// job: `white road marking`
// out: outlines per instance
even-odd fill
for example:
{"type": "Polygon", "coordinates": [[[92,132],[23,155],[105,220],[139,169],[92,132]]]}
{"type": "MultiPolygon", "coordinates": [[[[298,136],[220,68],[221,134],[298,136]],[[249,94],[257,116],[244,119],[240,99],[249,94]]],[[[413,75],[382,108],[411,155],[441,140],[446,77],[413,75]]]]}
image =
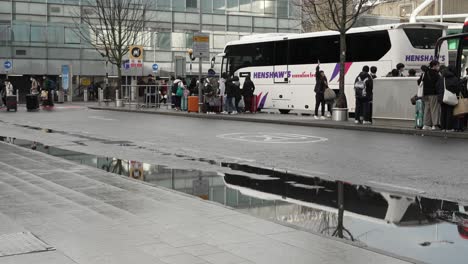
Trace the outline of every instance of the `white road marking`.
{"type": "Polygon", "coordinates": [[[115,121],[116,119],[101,117],[103,116],[90,116],[87,118],[100,120],[107,121],[115,121]]]}
{"type": "Polygon", "coordinates": [[[216,137],[226,139],[241,141],[258,143],[285,144],[313,143],[319,142],[323,142],[328,140],[327,138],[314,136],[310,135],[304,135],[285,133],[259,132],[241,132],[237,133],[233,133],[217,135],[216,137]]]}

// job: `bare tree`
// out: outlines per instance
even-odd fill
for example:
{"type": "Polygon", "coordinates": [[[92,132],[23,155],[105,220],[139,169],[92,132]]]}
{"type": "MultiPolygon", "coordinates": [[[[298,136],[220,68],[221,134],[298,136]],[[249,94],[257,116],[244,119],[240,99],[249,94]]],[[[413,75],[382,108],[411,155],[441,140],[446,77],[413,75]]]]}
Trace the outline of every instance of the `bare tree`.
{"type": "Polygon", "coordinates": [[[148,19],[147,14],[148,10],[151,6],[150,0],[85,0],[81,12],[76,17],[75,22],[78,26],[77,33],[83,41],[89,44],[106,59],[106,66],[108,61],[117,67],[118,71],[118,88],[121,89],[122,66],[124,57],[129,51],[129,46],[137,43],[141,38],[142,33],[145,27],[145,19],[148,19]]]}
{"type": "Polygon", "coordinates": [[[346,32],[353,27],[359,17],[377,4],[383,1],[381,0],[297,0],[295,4],[301,8],[303,19],[306,24],[313,25],[319,25],[327,29],[340,32],[340,76],[339,83],[340,95],[337,101],[337,107],[342,108],[347,108],[347,102],[345,92],[344,90],[345,86],[344,76],[345,72],[345,65],[347,48],[346,45],[346,32]]]}

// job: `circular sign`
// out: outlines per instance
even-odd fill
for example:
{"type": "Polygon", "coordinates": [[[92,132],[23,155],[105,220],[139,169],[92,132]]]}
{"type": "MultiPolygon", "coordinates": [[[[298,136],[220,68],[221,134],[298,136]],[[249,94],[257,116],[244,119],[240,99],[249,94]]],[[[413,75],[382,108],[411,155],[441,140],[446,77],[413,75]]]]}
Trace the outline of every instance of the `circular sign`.
{"type": "Polygon", "coordinates": [[[87,78],[83,78],[81,81],[81,84],[85,86],[89,86],[91,84],[91,80],[87,78]]]}
{"type": "Polygon", "coordinates": [[[158,71],[159,66],[157,65],[159,64],[153,64],[152,67],[153,71],[156,71],[154,72],[158,71]]]}
{"type": "Polygon", "coordinates": [[[12,68],[12,62],[10,61],[5,61],[4,63],[4,67],[7,71],[8,70],[12,68]]]}
{"type": "Polygon", "coordinates": [[[287,133],[257,132],[255,133],[249,132],[246,133],[232,133],[219,135],[216,137],[220,138],[241,141],[258,143],[281,144],[311,143],[322,142],[329,140],[326,138],[308,135],[304,135],[287,133]]]}
{"type": "Polygon", "coordinates": [[[140,58],[141,56],[141,48],[139,47],[133,47],[131,50],[131,56],[135,58],[140,58]]]}

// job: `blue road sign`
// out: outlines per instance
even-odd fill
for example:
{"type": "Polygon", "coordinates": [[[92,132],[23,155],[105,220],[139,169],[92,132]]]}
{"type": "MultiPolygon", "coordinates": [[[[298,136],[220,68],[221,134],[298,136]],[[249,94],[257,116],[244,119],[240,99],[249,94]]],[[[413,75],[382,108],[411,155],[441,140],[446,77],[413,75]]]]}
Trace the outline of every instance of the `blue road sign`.
{"type": "Polygon", "coordinates": [[[153,64],[152,66],[153,72],[157,72],[159,67],[158,64],[153,64]]]}
{"type": "Polygon", "coordinates": [[[130,61],[128,60],[124,60],[123,63],[123,69],[127,70],[130,69],[130,61]]]}
{"type": "Polygon", "coordinates": [[[5,70],[10,70],[12,67],[12,62],[10,61],[6,61],[5,60],[4,65],[5,70]]]}

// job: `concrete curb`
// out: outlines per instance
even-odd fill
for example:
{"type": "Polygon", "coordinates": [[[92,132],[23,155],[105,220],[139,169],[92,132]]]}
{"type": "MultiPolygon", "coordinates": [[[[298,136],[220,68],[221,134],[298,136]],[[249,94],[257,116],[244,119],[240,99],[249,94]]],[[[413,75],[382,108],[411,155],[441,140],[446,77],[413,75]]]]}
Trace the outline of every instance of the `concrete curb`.
{"type": "Polygon", "coordinates": [[[326,128],[331,129],[343,129],[359,131],[377,132],[409,135],[422,136],[426,136],[443,138],[468,139],[468,133],[462,133],[435,131],[416,130],[412,128],[396,127],[389,127],[374,125],[362,125],[344,124],[336,122],[326,121],[328,122],[318,121],[284,120],[276,120],[253,117],[244,117],[241,115],[212,115],[195,113],[177,112],[145,111],[147,110],[130,109],[107,107],[102,107],[90,106],[87,108],[94,110],[103,110],[121,112],[152,114],[196,118],[218,120],[236,121],[260,123],[298,126],[326,128]]]}

